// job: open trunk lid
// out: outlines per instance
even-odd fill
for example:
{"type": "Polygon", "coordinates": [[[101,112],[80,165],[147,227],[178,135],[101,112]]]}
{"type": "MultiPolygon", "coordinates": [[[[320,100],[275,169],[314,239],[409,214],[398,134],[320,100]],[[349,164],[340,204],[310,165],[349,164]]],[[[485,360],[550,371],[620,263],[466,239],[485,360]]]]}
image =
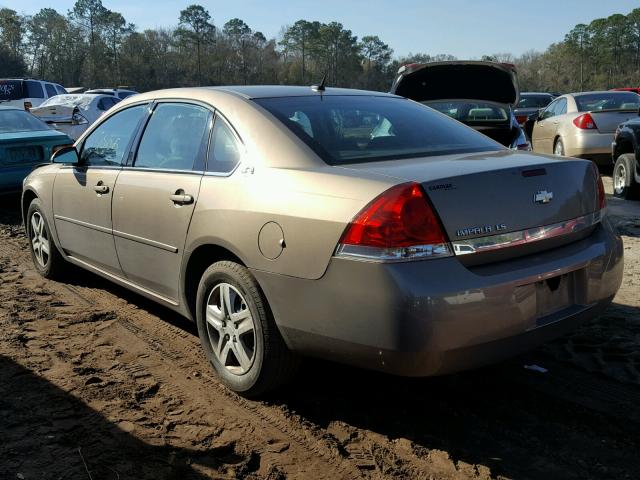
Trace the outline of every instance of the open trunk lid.
{"type": "MultiPolygon", "coordinates": [[[[355,169],[365,169],[372,172],[420,183],[434,207],[451,242],[472,246],[464,251],[456,250],[455,254],[476,253],[496,243],[495,239],[504,236],[504,241],[511,241],[507,234],[514,232],[523,232],[521,244],[527,243],[532,235],[542,235],[558,237],[556,233],[572,233],[577,230],[572,222],[599,211],[597,172],[590,161],[576,160],[558,160],[551,157],[504,151],[497,152],[382,162],[348,166],[355,169]],[[539,227],[557,227],[554,233],[540,233],[539,227]],[[484,238],[498,235],[491,241],[477,243],[470,240],[484,238]]],[[[506,251],[517,249],[503,249],[500,260],[512,256],[506,251]]]]}
{"type": "Polygon", "coordinates": [[[519,96],[519,91],[516,71],[513,65],[493,62],[469,61],[454,61],[450,62],[437,62],[426,64],[412,64],[401,67],[391,89],[392,93],[420,102],[444,99],[472,99],[512,105],[518,104],[519,96]]]}

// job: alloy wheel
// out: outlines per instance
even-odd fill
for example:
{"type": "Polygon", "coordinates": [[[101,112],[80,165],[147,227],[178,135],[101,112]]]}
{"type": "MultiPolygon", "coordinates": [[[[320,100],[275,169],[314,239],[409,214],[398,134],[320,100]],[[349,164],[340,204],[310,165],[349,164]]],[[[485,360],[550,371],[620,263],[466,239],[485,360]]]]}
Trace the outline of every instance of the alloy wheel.
{"type": "Polygon", "coordinates": [[[626,186],[626,167],[624,162],[619,162],[615,168],[613,182],[614,180],[614,189],[617,194],[621,194],[624,190],[626,186]]]}
{"type": "Polygon", "coordinates": [[[243,296],[234,286],[227,283],[219,283],[212,290],[208,298],[206,308],[206,321],[208,337],[214,354],[222,366],[230,372],[236,375],[243,375],[249,371],[254,361],[256,352],[256,344],[254,319],[243,296]]]}
{"type": "Polygon", "coordinates": [[[40,267],[45,268],[47,265],[49,259],[50,249],[50,242],[48,238],[43,217],[40,213],[36,211],[31,215],[31,244],[34,255],[40,267]]]}

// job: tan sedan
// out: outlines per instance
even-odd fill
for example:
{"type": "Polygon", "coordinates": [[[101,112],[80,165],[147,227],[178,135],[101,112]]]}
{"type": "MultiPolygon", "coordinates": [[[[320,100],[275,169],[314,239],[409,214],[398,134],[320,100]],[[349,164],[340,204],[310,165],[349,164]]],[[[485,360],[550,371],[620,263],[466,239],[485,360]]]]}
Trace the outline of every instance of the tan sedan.
{"type": "Polygon", "coordinates": [[[611,146],[617,126],[627,120],[637,116],[640,105],[640,96],[631,92],[604,91],[602,92],[593,92],[573,93],[560,96],[541,111],[534,123],[532,134],[533,151],[540,153],[552,153],[557,155],[589,159],[603,165],[611,165],[611,146]]]}
{"type": "Polygon", "coordinates": [[[604,187],[591,161],[572,161],[506,149],[486,136],[430,108],[404,98],[382,93],[317,87],[249,86],[166,90],[127,97],[92,125],[73,146],[55,152],[53,163],[39,167],[25,180],[22,207],[35,267],[45,278],[61,277],[71,262],[175,310],[196,322],[204,352],[222,381],[233,390],[252,397],[280,385],[294,373],[298,353],[402,375],[421,376],[442,374],[487,364],[544,342],[599,314],[608,306],[620,285],[623,269],[622,244],[606,217],[604,187]]]}

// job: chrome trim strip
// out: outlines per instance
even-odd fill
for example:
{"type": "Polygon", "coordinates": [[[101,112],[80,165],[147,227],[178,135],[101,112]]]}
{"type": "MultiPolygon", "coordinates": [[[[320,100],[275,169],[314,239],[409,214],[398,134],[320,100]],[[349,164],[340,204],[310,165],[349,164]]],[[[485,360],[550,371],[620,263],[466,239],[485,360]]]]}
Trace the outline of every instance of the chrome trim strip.
{"type": "Polygon", "coordinates": [[[151,246],[173,253],[176,253],[180,250],[176,247],[152,240],[119,231],[70,218],[55,214],[54,219],[64,221],[87,228],[89,228],[103,233],[112,234],[115,236],[151,246]]]}
{"type": "Polygon", "coordinates": [[[584,216],[544,226],[536,227],[524,230],[457,241],[452,242],[453,251],[456,256],[473,254],[499,250],[516,246],[534,243],[543,240],[561,237],[570,234],[575,234],[594,226],[601,221],[603,213],[602,210],[584,216]]]}
{"type": "Polygon", "coordinates": [[[55,220],[59,220],[78,225],[83,227],[92,229],[104,233],[111,234],[112,232],[111,228],[104,227],[86,222],[55,214],[54,216],[55,220]]]}
{"type": "Polygon", "coordinates": [[[448,257],[453,256],[449,243],[441,243],[443,244],[423,245],[417,245],[408,247],[390,248],[383,248],[357,245],[339,244],[335,253],[336,257],[382,263],[401,262],[448,257]]]}
{"type": "Polygon", "coordinates": [[[173,253],[177,253],[179,249],[176,247],[145,238],[119,231],[113,229],[113,235],[121,238],[133,241],[155,247],[173,253]]]}

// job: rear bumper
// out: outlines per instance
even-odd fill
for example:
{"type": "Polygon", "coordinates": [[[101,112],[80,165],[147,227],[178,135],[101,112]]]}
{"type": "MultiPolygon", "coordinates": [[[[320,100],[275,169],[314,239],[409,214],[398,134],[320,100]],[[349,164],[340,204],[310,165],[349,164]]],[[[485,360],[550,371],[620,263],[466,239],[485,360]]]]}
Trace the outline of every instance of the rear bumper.
{"type": "Polygon", "coordinates": [[[587,239],[539,254],[481,267],[466,268],[455,258],[391,264],[372,263],[334,258],[324,276],[318,280],[306,280],[254,271],[271,305],[276,321],[290,348],[299,352],[358,366],[401,375],[422,376],[442,374],[482,366],[521,352],[558,336],[600,313],[611,301],[621,283],[623,263],[622,243],[606,220],[587,239]],[[553,294],[544,280],[563,275],[559,289],[553,294]]]}
{"type": "Polygon", "coordinates": [[[563,137],[565,152],[566,156],[592,160],[599,164],[606,165],[611,165],[611,146],[614,139],[614,133],[605,134],[589,132],[587,133],[580,133],[573,136],[563,137]]]}

